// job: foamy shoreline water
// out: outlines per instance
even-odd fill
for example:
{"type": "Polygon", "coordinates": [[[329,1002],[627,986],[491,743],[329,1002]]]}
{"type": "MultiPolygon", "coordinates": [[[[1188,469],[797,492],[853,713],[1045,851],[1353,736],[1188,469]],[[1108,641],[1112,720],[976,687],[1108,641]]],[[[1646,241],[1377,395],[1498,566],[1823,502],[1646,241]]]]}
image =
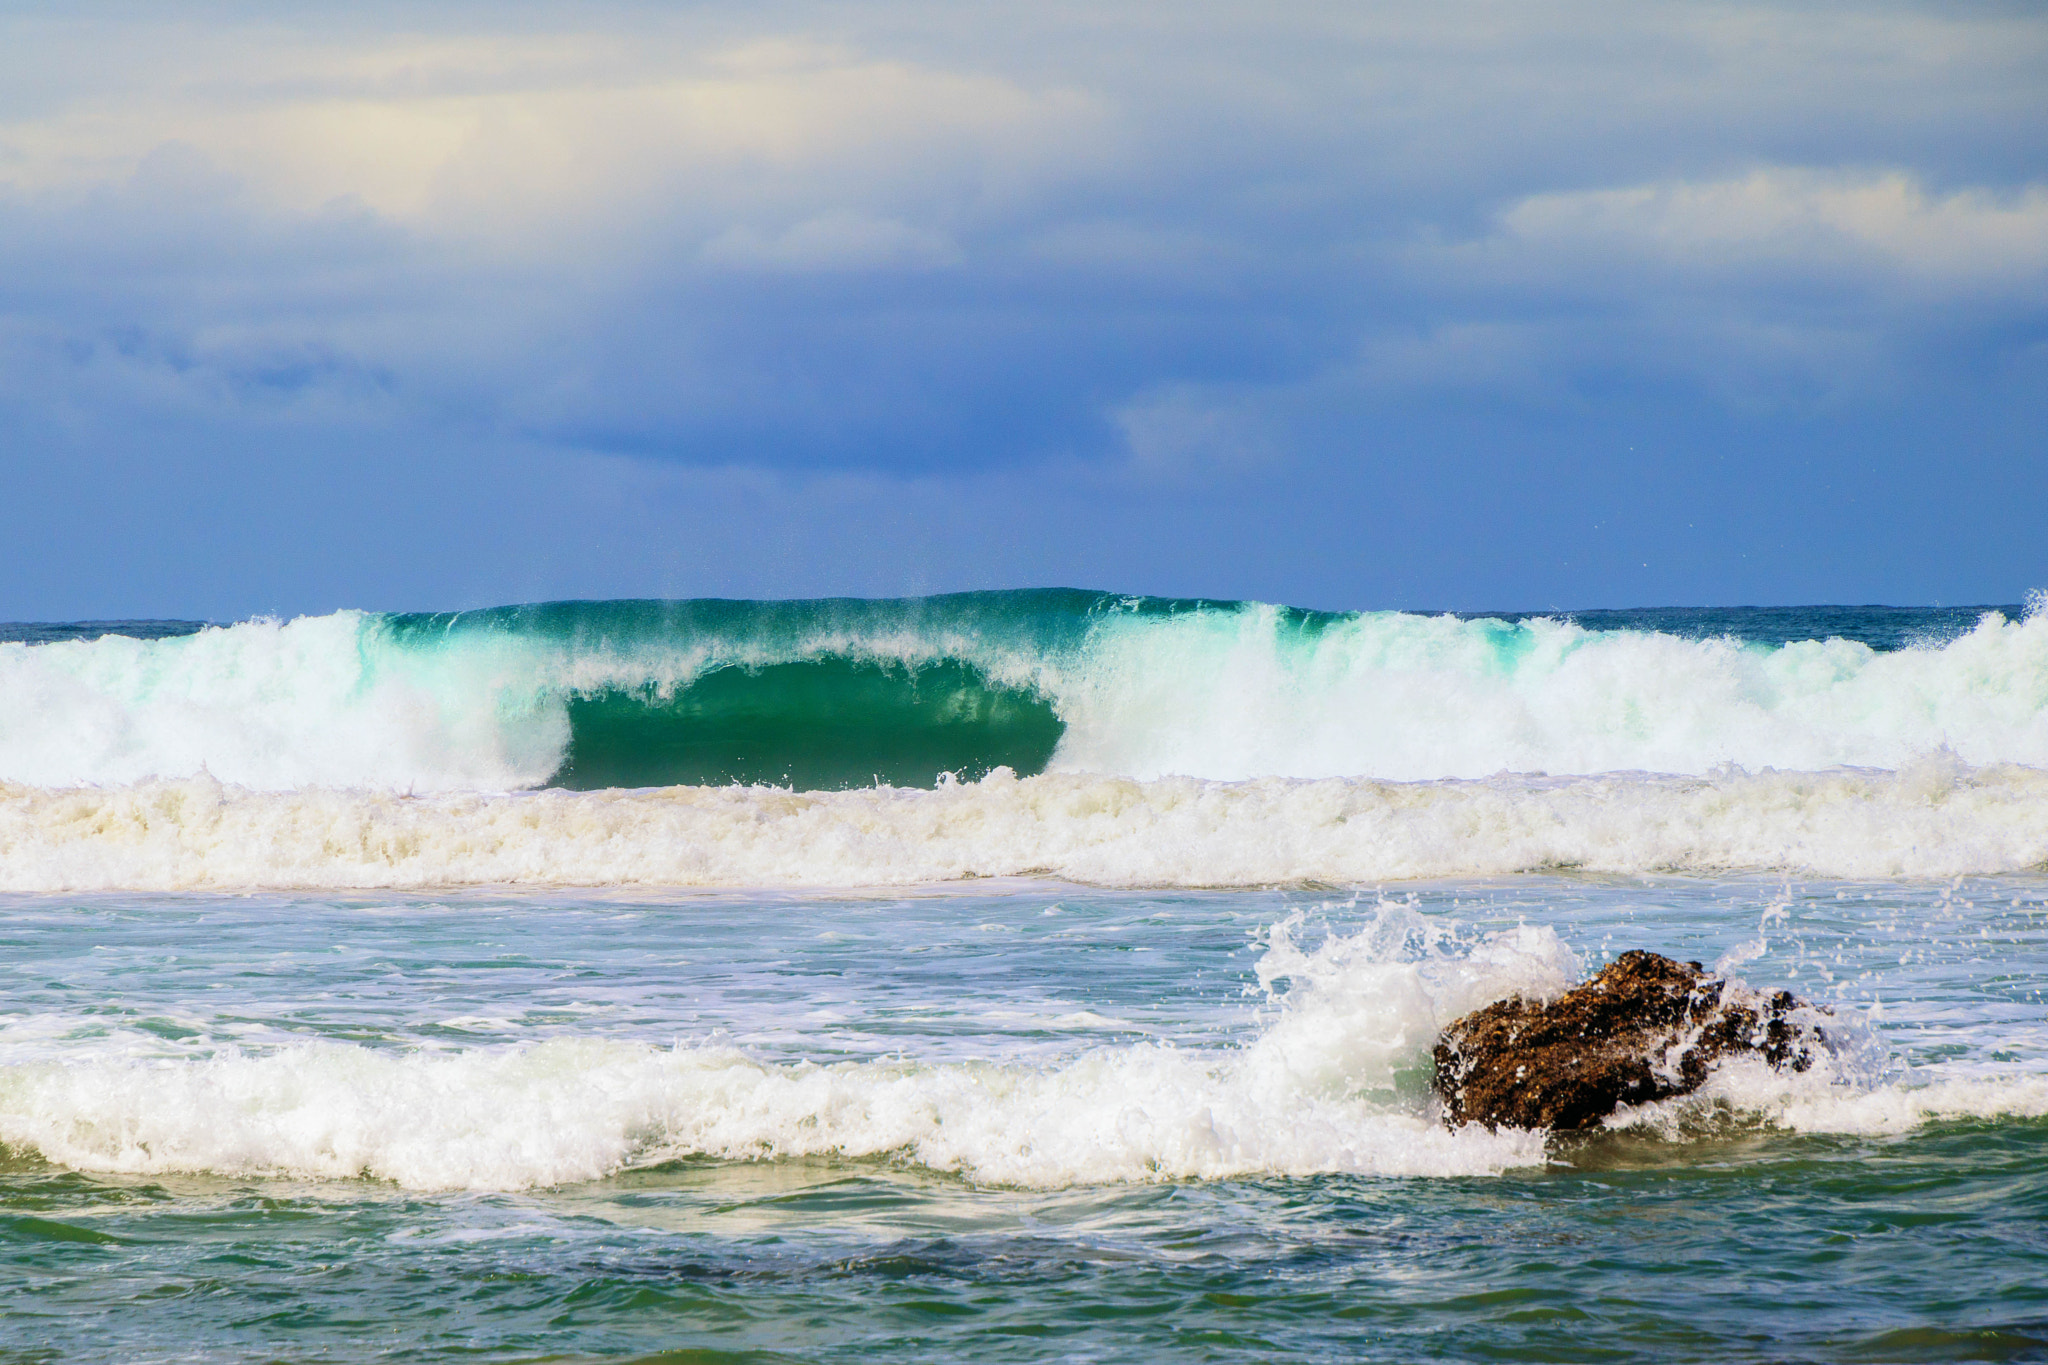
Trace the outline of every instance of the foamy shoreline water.
{"type": "MultiPolygon", "coordinates": [[[[1552,996],[1583,975],[1584,963],[1552,926],[1526,925],[1478,934],[1397,903],[1384,903],[1317,939],[1298,911],[1263,931],[1253,973],[1261,1002],[1222,1040],[1132,1039],[1106,1019],[1054,1054],[1034,1056],[1023,1035],[989,1035],[979,1057],[921,1058],[915,1046],[859,1057],[777,1057],[706,1035],[663,1043],[574,1026],[552,1033],[502,1018],[485,1026],[512,1040],[455,1044],[408,1029],[380,1044],[277,1033],[265,1044],[225,1042],[198,1016],[176,1030],[119,1022],[128,1011],[0,1016],[0,1147],[88,1172],[383,1181],[414,1190],[519,1190],[584,1182],[682,1159],[879,1161],[996,1185],[1036,1189],[1271,1176],[1489,1176],[1549,1161],[1543,1132],[1447,1126],[1421,1082],[1433,1040],[1449,1021],[1508,994],[1552,996]]],[[[2048,1114],[2048,1073],[1984,1060],[1901,1078],[1865,1012],[1843,1005],[1822,1064],[1796,1075],[1742,1060],[1726,1063],[1698,1095],[1620,1114],[1611,1124],[1680,1140],[1696,1126],[1847,1136],[1899,1135],[1942,1120],[2028,1119],[2048,1114]]],[[[404,989],[429,1002],[443,974],[414,972],[404,989]]],[[[308,942],[286,939],[299,972],[321,970],[308,942]]],[[[330,990],[352,980],[339,963],[330,990]]]]}
{"type": "Polygon", "coordinates": [[[469,885],[892,886],[980,877],[1043,875],[1104,886],[1231,886],[1341,884],[1568,869],[1613,873],[1782,871],[1833,877],[1941,877],[2023,871],[2048,865],[2048,771],[2015,765],[1973,768],[1936,754],[1898,771],[1726,772],[1705,779],[1636,774],[1401,783],[1360,780],[1149,781],[1064,774],[1019,779],[1001,771],[978,783],[822,793],[751,787],[408,795],[344,790],[254,791],[203,778],[99,788],[38,788],[0,783],[0,889],[13,891],[346,888],[416,888],[469,885]]]}
{"type": "MultiPolygon", "coordinates": [[[[1718,1304],[1729,1257],[1834,1293],[1844,1244],[1889,1297],[1901,1267],[1936,1234],[1954,1245],[1931,1294],[1965,1282],[1995,1309],[2036,1290],[2048,1069],[2041,969],[2048,876],[1934,880],[1532,876],[1417,883],[1383,898],[1296,891],[1105,890],[1029,878],[847,894],[529,890],[9,895],[0,985],[0,1167],[11,1193],[8,1252],[21,1284],[71,1286],[87,1358],[128,1304],[145,1358],[175,1311],[253,1322],[240,1355],[270,1354],[274,1320],[316,1295],[351,1342],[372,1310],[474,1292],[478,1322],[517,1318],[502,1353],[602,1302],[742,1314],[842,1301],[850,1331],[866,1331],[906,1280],[906,1314],[1011,1292],[1024,1328],[1045,1321],[1048,1295],[1156,1314],[1159,1302],[1261,1295],[1290,1317],[1299,1298],[1350,1307],[1366,1285],[1410,1286],[1419,1305],[1457,1294],[1563,1293],[1598,1259],[1609,1298],[1639,1291],[1643,1254],[1705,1267],[1701,1303],[1718,1304]],[[1622,1131],[1571,1138],[1444,1127],[1428,1090],[1431,1041],[1446,1020],[1504,993],[1550,994],[1628,945],[1701,960],[1833,1010],[1827,1074],[1726,1065],[1701,1094],[1622,1118],[1622,1131]],[[1444,1288],[1444,1245],[1492,1256],[1444,1288]]],[[[602,1355],[611,1326],[570,1343],[602,1355]]],[[[1321,1340],[1357,1342],[1351,1317],[1321,1340]]]]}

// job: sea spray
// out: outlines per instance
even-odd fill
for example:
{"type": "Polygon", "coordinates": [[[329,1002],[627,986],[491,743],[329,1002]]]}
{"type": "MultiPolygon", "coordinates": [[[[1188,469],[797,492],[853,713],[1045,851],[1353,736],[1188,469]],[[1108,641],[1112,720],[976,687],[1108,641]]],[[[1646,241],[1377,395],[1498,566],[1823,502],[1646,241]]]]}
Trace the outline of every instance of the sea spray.
{"type": "Polygon", "coordinates": [[[1423,1093],[1390,1094],[1387,1078],[1424,1060],[1438,1025],[1476,999],[1558,983],[1571,957],[1547,928],[1457,939],[1433,934],[1417,958],[1408,934],[1386,932],[1385,919],[1413,916],[1393,906],[1376,926],[1302,949],[1292,920],[1273,933],[1259,979],[1290,982],[1255,1035],[1241,1046],[1185,1047],[1153,1042],[1093,1046],[1052,1065],[997,1060],[936,1064],[907,1059],[774,1063],[727,1046],[560,1037],[529,1046],[403,1052],[327,1042],[189,1056],[192,1049],[102,1035],[85,1043],[37,1037],[0,1049],[0,1142],[82,1170],[374,1178],[416,1188],[508,1189],[594,1179],[626,1168],[697,1156],[745,1160],[819,1156],[887,1159],[994,1183],[1037,1187],[1272,1174],[1478,1175],[1542,1161],[1541,1134],[1445,1131],[1423,1093]]]}
{"type": "MultiPolygon", "coordinates": [[[[1524,923],[1489,931],[1388,901],[1331,905],[1286,917],[1263,933],[1253,973],[1263,1005],[1241,1019],[1234,1041],[1083,1040],[1054,1055],[1026,1056],[993,1040],[983,1058],[924,1059],[914,1049],[850,1059],[774,1057],[709,1036],[661,1043],[570,1030],[523,1043],[399,1045],[283,1037],[265,1046],[220,1045],[199,1029],[113,1027],[105,1016],[26,1016],[0,1022],[0,1147],[89,1172],[384,1181],[415,1190],[515,1190],[583,1182],[687,1160],[864,1162],[1029,1189],[1278,1176],[1484,1176],[1548,1161],[1543,1133],[1445,1127],[1425,1084],[1431,1043],[1449,1020],[1506,995],[1555,996],[1584,971],[1581,959],[1551,926],[1524,923]]],[[[1849,1042],[1802,1074],[1727,1062],[1695,1096],[1619,1115],[1610,1124],[1681,1142],[1706,1130],[1898,1135],[1934,1122],[2048,1115],[2048,1080],[2004,1065],[1976,1075],[1884,1075],[1870,1064],[1883,1047],[1860,1011],[1839,1002],[1830,1024],[1849,1042]]]]}
{"type": "Polygon", "coordinates": [[[820,789],[934,784],[946,773],[972,780],[998,768],[1152,778],[1363,777],[1409,782],[1515,773],[1709,772],[1722,765],[1814,771],[1841,765],[1892,769],[1944,748],[1967,764],[2048,766],[2048,614],[1985,613],[1973,628],[1885,650],[1846,637],[1767,642],[1646,628],[1595,629],[1567,620],[1307,612],[1271,606],[1034,590],[894,601],[561,603],[434,616],[358,613],[217,627],[179,637],[0,644],[0,779],[41,786],[128,783],[202,773],[249,789],[342,788],[435,792],[742,782],[820,789]]]}

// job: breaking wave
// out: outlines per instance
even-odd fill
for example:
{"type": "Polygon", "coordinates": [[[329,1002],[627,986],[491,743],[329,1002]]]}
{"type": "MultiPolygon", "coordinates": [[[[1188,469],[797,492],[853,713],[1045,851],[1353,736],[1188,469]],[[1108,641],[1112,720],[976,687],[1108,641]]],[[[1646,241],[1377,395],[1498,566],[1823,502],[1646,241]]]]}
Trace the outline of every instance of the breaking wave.
{"type": "Polygon", "coordinates": [[[378,1178],[418,1188],[511,1188],[582,1180],[681,1158],[884,1158],[989,1182],[1033,1187],[1272,1174],[1482,1175],[1543,1160],[1541,1134],[1444,1129],[1427,1099],[1428,1049],[1442,1024],[1488,999],[1516,991],[1555,992],[1578,965],[1551,930],[1524,926],[1465,944],[1396,907],[1365,929],[1304,949],[1290,920],[1271,931],[1258,973],[1272,1008],[1243,1046],[1183,1048],[1157,1043],[1099,1046],[1062,1061],[769,1063],[728,1047],[561,1037],[534,1045],[447,1052],[403,1052],[329,1043],[294,1045],[259,1054],[167,1055],[161,1038],[51,1044],[49,1028],[0,1029],[0,1142],[79,1169],[378,1178]]]}
{"type": "MultiPolygon", "coordinates": [[[[39,1019],[0,1029],[0,1146],[81,1170],[385,1180],[416,1189],[511,1189],[584,1181],[686,1158],[882,1160],[991,1183],[1034,1188],[1269,1175],[1481,1176],[1545,1161],[1544,1133],[1445,1127],[1428,1086],[1432,1042],[1450,1020],[1507,994],[1554,995],[1579,976],[1581,966],[1551,928],[1525,925],[1470,940],[1392,905],[1362,928],[1307,947],[1295,940],[1299,916],[1272,928],[1256,972],[1268,1004],[1241,1045],[1103,1044],[1051,1064],[1012,1059],[935,1063],[900,1057],[827,1063],[766,1061],[733,1047],[570,1036],[493,1048],[414,1052],[327,1041],[193,1056],[158,1035],[80,1039],[39,1019]]],[[[1942,1080],[1917,1087],[1856,1079],[1854,1063],[1793,1075],[1730,1064],[1699,1095],[1620,1117],[1616,1125],[1681,1130],[1703,1106],[1735,1111],[1741,1122],[1809,1132],[1896,1133],[1942,1118],[2034,1117],[2048,1112],[2048,1079],[2035,1075],[1942,1080]]]]}
{"type": "Polygon", "coordinates": [[[1177,601],[1050,590],[893,601],[560,603],[443,615],[342,614],[209,628],[171,638],[102,637],[0,645],[0,779],[49,787],[211,776],[249,790],[332,788],[425,792],[763,783],[815,790],[933,785],[946,773],[972,780],[995,770],[1223,780],[1338,777],[1417,781],[1518,773],[1707,773],[1724,765],[1813,771],[1842,765],[1894,769],[1937,750],[1974,765],[2048,765],[2048,613],[1988,612],[1944,639],[1915,638],[1887,616],[1882,638],[1743,638],[1741,614],[1667,613],[1594,627],[1572,620],[1315,613],[1251,603],[1177,601]]]}

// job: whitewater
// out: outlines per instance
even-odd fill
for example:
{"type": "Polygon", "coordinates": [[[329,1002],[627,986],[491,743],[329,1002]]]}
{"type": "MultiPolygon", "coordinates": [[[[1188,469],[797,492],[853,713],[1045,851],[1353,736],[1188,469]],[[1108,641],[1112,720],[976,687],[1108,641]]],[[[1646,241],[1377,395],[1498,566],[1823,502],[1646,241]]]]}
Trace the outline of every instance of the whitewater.
{"type": "Polygon", "coordinates": [[[460,885],[891,886],[974,878],[1041,875],[1106,886],[1238,886],[1375,883],[1401,879],[1546,871],[1710,873],[1767,870],[1832,877],[1937,877],[2037,870],[2048,864],[2048,772],[2010,764],[1975,770],[1939,753],[1892,772],[1728,773],[1701,779],[1645,776],[1396,783],[1348,779],[1213,782],[995,773],[975,784],[803,793],[759,787],[408,796],[344,791],[253,792],[204,778],[58,791],[0,785],[0,889],[23,891],[241,888],[423,888],[460,885]]]}
{"type": "MultiPolygon", "coordinates": [[[[1165,1028],[1134,1029],[1134,1020],[1010,999],[984,1013],[983,1055],[883,1053],[876,1039],[837,1042],[838,1057],[803,1057],[822,1040],[801,1030],[776,1038],[757,1003],[727,1021],[753,1045],[701,1038],[661,1045],[592,1033],[592,1025],[618,1010],[660,1016],[645,969],[581,1001],[575,1028],[495,1012],[412,1023],[403,1050],[332,1040],[308,1042],[248,1028],[164,1029],[162,1016],[132,1017],[111,1029],[60,1013],[33,1013],[0,1022],[0,1141],[95,1172],[383,1180],[416,1190],[512,1190],[587,1181],[684,1160],[881,1159],[1000,1186],[1044,1189],[1276,1175],[1485,1176],[1546,1163],[1544,1134],[1442,1125],[1420,1087],[1436,1032],[1468,1011],[1505,995],[1554,996],[1581,976],[1580,958],[1549,925],[1464,931],[1405,902],[1378,901],[1335,916],[1330,905],[1296,909],[1252,938],[1253,1007],[1218,1000],[1165,1028]]],[[[1885,1135],[1911,1131],[1930,1120],[2048,1115],[2048,1069],[2008,1076],[1951,1061],[1911,1088],[1879,1085],[1889,1060],[1873,1035],[1832,1019],[1836,1047],[1806,1074],[1730,1066],[1702,1096],[1622,1117],[1616,1126],[1674,1126],[1721,1108],[1794,1132],[1885,1135]]],[[[304,934],[271,933],[277,950],[305,952],[304,934]]],[[[819,917],[843,928],[844,910],[819,917]]]]}
{"type": "MultiPolygon", "coordinates": [[[[1183,602],[1055,592],[977,594],[899,602],[558,604],[423,618],[358,613],[205,628],[187,636],[0,643],[0,780],[45,787],[119,784],[200,774],[246,789],[361,788],[419,793],[544,787],[572,761],[579,716],[594,730],[608,701],[620,739],[675,749],[677,727],[733,725],[735,712],[800,730],[827,712],[850,724],[959,732],[967,777],[1003,765],[989,760],[1047,730],[1054,743],[1034,766],[1056,773],[1213,779],[1363,777],[1397,781],[1634,771],[1701,775],[1723,767],[1812,771],[1840,766],[1892,769],[1936,751],[1973,765],[2048,766],[2048,615],[2039,598],[2020,620],[1992,611],[1956,636],[1881,651],[1854,639],[1752,640],[1585,627],[1570,620],[1302,612],[1260,604],[1183,602]],[[715,679],[731,693],[706,702],[692,694],[715,679]]],[[[896,756],[889,736],[877,733],[831,785],[868,785],[896,756]]]]}
{"type": "Polygon", "coordinates": [[[1655,609],[1542,616],[1358,613],[1056,590],[883,601],[546,603],[469,612],[0,626],[0,1272],[11,1348],[49,1359],[565,1360],[1088,1359],[2031,1359],[2048,1343],[2048,602],[1977,608],[1655,609]],[[1492,1000],[1553,997],[1635,946],[1702,963],[1738,990],[1792,990],[1822,1023],[1825,1055],[1801,1074],[1731,1060],[1700,1090],[1572,1135],[1448,1124],[1431,1086],[1439,1031],[1492,1000]]]}
{"type": "Polygon", "coordinates": [[[1043,591],[889,602],[558,604],[439,616],[337,615],[245,623],[154,639],[117,635],[0,644],[0,887],[14,890],[457,886],[467,884],[882,886],[1035,873],[1108,886],[1345,883],[1565,869],[1612,872],[1776,870],[1826,876],[1947,876],[2020,871],[2048,864],[2048,611],[1986,612],[1942,636],[1908,622],[1880,646],[1850,638],[1761,640],[1672,629],[1592,628],[1572,620],[1298,612],[1274,607],[1043,591]]]}

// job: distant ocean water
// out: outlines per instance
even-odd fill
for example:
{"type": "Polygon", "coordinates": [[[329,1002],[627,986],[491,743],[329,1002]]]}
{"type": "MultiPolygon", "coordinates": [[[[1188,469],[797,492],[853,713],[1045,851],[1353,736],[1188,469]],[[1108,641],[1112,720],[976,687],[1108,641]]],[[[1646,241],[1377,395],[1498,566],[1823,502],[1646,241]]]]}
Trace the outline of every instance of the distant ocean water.
{"type": "Polygon", "coordinates": [[[1046,590],[899,601],[558,603],[455,614],[0,626],[0,1360],[2048,1359],[2048,611],[2044,607],[1679,609],[1524,616],[1360,614],[1046,590]],[[1458,1014],[1514,992],[1550,993],[1638,945],[1799,993],[1835,1011],[1835,1052],[1802,1076],[1728,1066],[1705,1092],[1570,1138],[1443,1127],[1427,1092],[1431,1041],[1458,1014]]]}

